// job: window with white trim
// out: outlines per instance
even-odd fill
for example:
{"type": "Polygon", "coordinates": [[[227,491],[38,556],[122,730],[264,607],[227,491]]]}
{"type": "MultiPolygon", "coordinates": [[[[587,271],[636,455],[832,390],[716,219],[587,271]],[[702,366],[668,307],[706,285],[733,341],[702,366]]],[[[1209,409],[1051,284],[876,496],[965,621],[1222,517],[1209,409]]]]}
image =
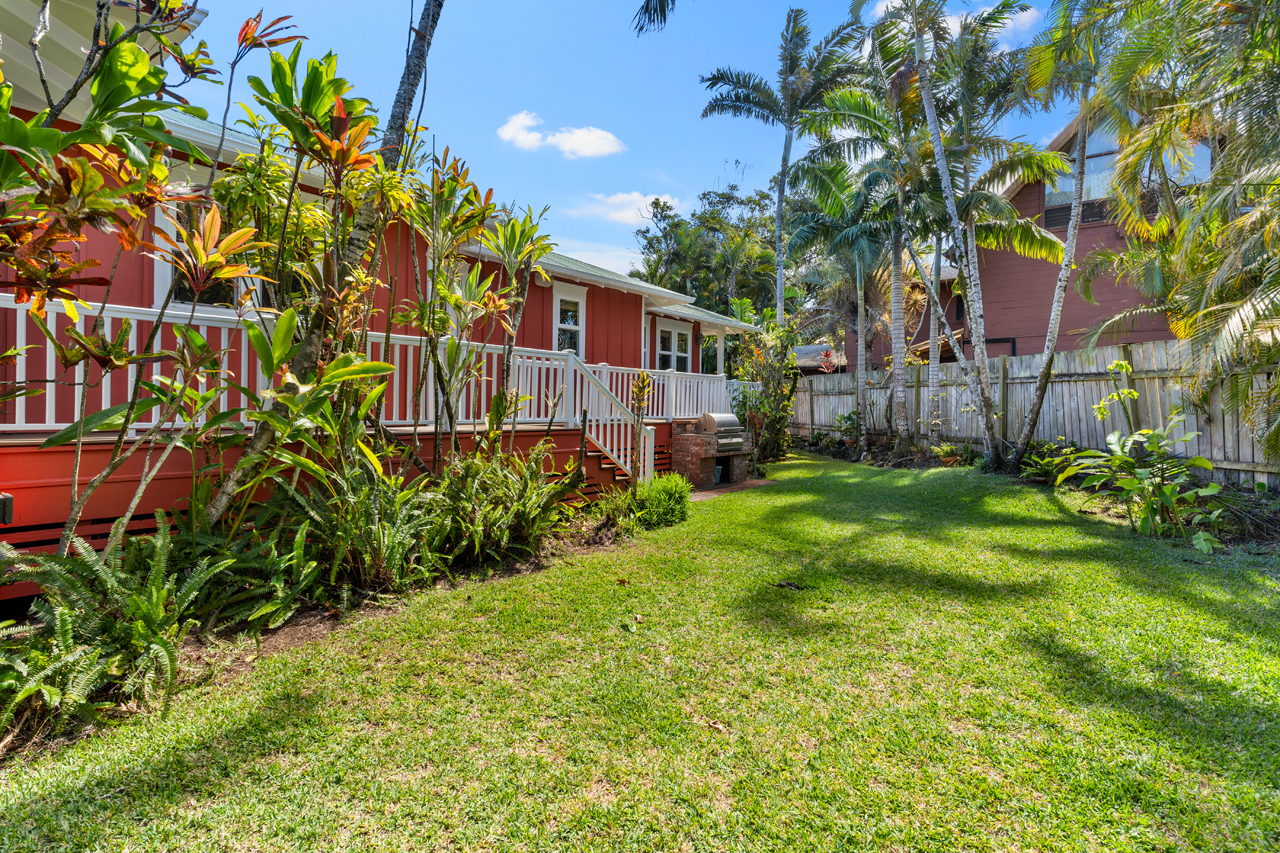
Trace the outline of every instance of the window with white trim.
{"type": "Polygon", "coordinates": [[[587,288],[556,282],[553,288],[553,336],[556,351],[573,351],[581,358],[585,359],[586,302],[587,288]]]}
{"type": "MultiPolygon", "coordinates": [[[[185,275],[164,260],[158,257],[153,260],[153,307],[159,309],[172,290],[172,303],[188,305],[194,302],[200,306],[202,315],[215,314],[232,314],[240,296],[243,279],[223,280],[214,283],[199,293],[195,293],[185,275]]],[[[153,214],[152,227],[174,237],[173,225],[163,213],[157,210],[153,214]]]]}
{"type": "Polygon", "coordinates": [[[668,325],[658,325],[657,369],[662,370],[673,369],[678,372],[692,372],[692,326],[668,325]]]}

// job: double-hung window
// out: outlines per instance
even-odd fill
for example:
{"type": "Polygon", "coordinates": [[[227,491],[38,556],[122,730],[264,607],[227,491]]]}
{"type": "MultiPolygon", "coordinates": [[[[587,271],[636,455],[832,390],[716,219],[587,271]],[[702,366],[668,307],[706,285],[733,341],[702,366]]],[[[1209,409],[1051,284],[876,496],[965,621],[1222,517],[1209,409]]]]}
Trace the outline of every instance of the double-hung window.
{"type": "Polygon", "coordinates": [[[558,282],[553,287],[553,336],[556,351],[572,351],[585,360],[586,300],[587,288],[558,282]]]}
{"type": "Polygon", "coordinates": [[[691,356],[692,328],[678,325],[659,325],[658,332],[657,366],[659,370],[673,369],[678,372],[691,372],[692,368],[691,356]]]}

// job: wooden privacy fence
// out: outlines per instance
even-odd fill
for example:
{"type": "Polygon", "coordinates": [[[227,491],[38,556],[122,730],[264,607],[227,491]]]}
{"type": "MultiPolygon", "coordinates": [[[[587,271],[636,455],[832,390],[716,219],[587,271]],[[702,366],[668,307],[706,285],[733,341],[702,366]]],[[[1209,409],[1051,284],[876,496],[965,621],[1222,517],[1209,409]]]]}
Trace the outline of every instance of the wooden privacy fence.
{"type": "MultiPolygon", "coordinates": [[[[1178,341],[1162,341],[1097,348],[1091,355],[1081,351],[1060,352],[1055,356],[1053,377],[1046,394],[1035,437],[1046,441],[1063,437],[1075,441],[1083,448],[1104,449],[1107,434],[1127,428],[1119,403],[1113,403],[1105,420],[1099,422],[1092,407],[1115,389],[1106,367],[1118,359],[1131,363],[1134,373],[1121,379],[1121,386],[1135,389],[1139,399],[1128,404],[1137,430],[1161,425],[1181,406],[1185,432],[1201,433],[1184,445],[1186,454],[1205,456],[1215,465],[1215,478],[1235,482],[1252,480],[1280,487],[1280,460],[1265,458],[1252,424],[1222,406],[1221,388],[1212,389],[1207,412],[1184,404],[1191,372],[1189,355],[1178,341]]],[[[856,409],[855,374],[821,374],[799,380],[791,428],[797,433],[835,432],[837,418],[856,409]]],[[[997,396],[998,430],[1006,443],[1016,442],[1027,410],[1033,401],[1040,354],[1014,357],[1003,356],[989,360],[994,392],[997,396]]],[[[982,443],[982,431],[975,399],[956,363],[940,365],[942,383],[937,407],[944,441],[982,443]]],[[[868,371],[868,432],[873,435],[889,435],[892,418],[890,376],[888,370],[868,371]]],[[[907,403],[910,426],[915,435],[926,431],[928,366],[907,367],[907,403]]],[[[1254,380],[1261,388],[1265,377],[1254,380]]]]}

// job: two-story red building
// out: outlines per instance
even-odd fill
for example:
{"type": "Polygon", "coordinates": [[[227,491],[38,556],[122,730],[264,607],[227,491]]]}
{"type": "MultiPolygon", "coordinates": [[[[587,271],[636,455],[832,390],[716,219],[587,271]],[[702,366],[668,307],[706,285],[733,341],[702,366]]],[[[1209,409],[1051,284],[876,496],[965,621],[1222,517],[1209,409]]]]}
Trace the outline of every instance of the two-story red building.
{"type": "MultiPolygon", "coordinates": [[[[990,357],[1029,355],[1043,352],[1059,264],[1020,257],[1012,252],[979,250],[987,350],[990,357]]],[[[1104,131],[1095,131],[1087,141],[1083,207],[1075,257],[1079,265],[1089,253],[1099,248],[1123,249],[1127,241],[1108,210],[1107,197],[1118,148],[1114,136],[1104,131]]],[[[1064,300],[1057,350],[1077,349],[1085,332],[1098,323],[1142,302],[1141,296],[1129,285],[1104,276],[1092,285],[1093,303],[1076,292],[1074,272],[1064,300]]],[[[1014,183],[1003,192],[1023,217],[1034,219],[1064,242],[1074,193],[1072,176],[1066,174],[1052,190],[1044,182],[1014,183]]],[[[1111,345],[1173,339],[1168,323],[1150,317],[1103,340],[1111,345]]],[[[948,321],[966,342],[966,354],[971,357],[970,332],[963,299],[943,288],[948,321]]],[[[1202,146],[1195,151],[1191,172],[1181,177],[1183,183],[1195,183],[1206,178],[1210,152],[1202,146]]],[[[1073,120],[1046,147],[1072,156],[1077,126],[1073,120]]],[[[850,327],[845,341],[849,363],[855,363],[856,332],[850,327]]],[[[876,341],[872,347],[878,361],[889,353],[888,341],[876,341]]],[[[944,360],[955,360],[944,343],[944,360]]],[[[922,322],[929,324],[928,310],[922,322]]]]}

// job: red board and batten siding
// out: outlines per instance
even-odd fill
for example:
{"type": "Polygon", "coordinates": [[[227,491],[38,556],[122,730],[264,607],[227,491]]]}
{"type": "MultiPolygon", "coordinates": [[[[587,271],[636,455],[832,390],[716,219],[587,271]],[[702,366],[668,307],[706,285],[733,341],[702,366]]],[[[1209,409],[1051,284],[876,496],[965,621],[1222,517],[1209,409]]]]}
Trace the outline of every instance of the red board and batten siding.
{"type": "MultiPolygon", "coordinates": [[[[644,308],[642,295],[575,279],[570,275],[556,273],[552,278],[587,288],[585,334],[583,360],[588,363],[606,363],[612,366],[638,368],[642,359],[641,325],[644,308]]],[[[554,292],[553,283],[530,283],[520,327],[517,331],[516,347],[555,351],[554,292]]],[[[397,279],[395,304],[402,304],[414,291],[414,271],[409,246],[415,245],[419,255],[419,269],[424,276],[428,266],[425,243],[419,238],[411,242],[408,226],[400,225],[388,229],[385,246],[394,261],[383,260],[381,270],[384,280],[397,279]]],[[[381,288],[374,298],[376,312],[370,325],[378,333],[386,330],[386,313],[391,294],[389,289],[381,288]]],[[[504,343],[501,326],[490,324],[489,328],[478,327],[473,333],[476,340],[494,344],[504,343]]],[[[505,284],[505,273],[496,261],[481,261],[482,276],[495,275],[495,280],[505,284]]],[[[402,334],[415,334],[414,330],[397,325],[392,331],[402,334]]]]}
{"type": "MultiPolygon", "coordinates": [[[[11,402],[0,413],[0,442],[0,491],[15,495],[15,523],[0,528],[0,538],[20,547],[49,548],[66,516],[70,499],[71,447],[38,450],[41,436],[9,429],[16,423],[18,406],[11,402]]],[[[586,282],[575,282],[587,288],[584,360],[621,367],[641,367],[642,296],[586,282]]],[[[155,260],[138,251],[117,255],[118,244],[113,236],[86,230],[87,240],[74,248],[77,258],[98,257],[103,266],[85,273],[109,275],[115,263],[115,281],[109,296],[113,305],[149,309],[156,305],[155,260]]],[[[141,453],[122,468],[91,500],[79,532],[99,542],[137,487],[141,453]]],[[[154,528],[153,509],[181,509],[190,487],[191,460],[175,455],[151,484],[132,529],[154,528]]],[[[533,285],[517,339],[518,347],[553,350],[552,286],[533,285]]],[[[259,391],[265,381],[258,374],[253,353],[243,346],[243,335],[211,325],[203,330],[213,346],[228,349],[227,366],[240,381],[259,391]]],[[[384,276],[394,267],[397,281],[394,303],[401,303],[412,294],[414,278],[408,230],[400,227],[389,232],[383,264],[384,276]]],[[[23,401],[30,422],[73,422],[77,413],[70,387],[23,401]]],[[[43,339],[24,311],[0,311],[0,350],[16,344],[21,322],[27,344],[39,344],[43,339]]],[[[123,373],[88,391],[88,412],[126,401],[129,383],[123,373]]],[[[49,368],[44,346],[23,357],[29,379],[59,379],[58,367],[49,368]]],[[[103,464],[111,444],[94,440],[86,448],[81,485],[103,464]]],[[[577,453],[578,431],[555,428],[557,468],[577,453]]],[[[386,289],[375,294],[374,329],[385,330],[392,298],[386,289]]],[[[596,489],[613,481],[613,475],[594,456],[588,466],[588,480],[596,489]]],[[[133,320],[133,348],[141,349],[153,325],[148,319],[133,320]]],[[[155,348],[170,349],[175,345],[172,326],[165,324],[155,348]]],[[[399,371],[395,381],[407,401],[411,396],[409,372],[399,371]]],[[[70,323],[65,314],[50,311],[49,320],[60,334],[70,323]]],[[[185,322],[185,307],[177,303],[170,308],[168,321],[185,322]]],[[[101,301],[104,291],[86,287],[83,296],[90,305],[101,301]]],[[[669,425],[659,425],[659,446],[669,445],[669,425]]],[[[244,406],[239,392],[228,393],[227,406],[244,406]]],[[[0,380],[14,380],[15,367],[0,367],[0,380]]],[[[121,319],[112,318],[106,331],[112,336],[121,328],[121,319]]],[[[501,329],[494,327],[486,337],[495,344],[502,341],[501,329]]],[[[0,586],[0,598],[29,591],[0,586]]],[[[88,381],[97,385],[101,372],[90,364],[88,381]]],[[[498,272],[498,264],[485,261],[483,273],[498,272]]],[[[374,356],[382,357],[381,342],[374,338],[374,356]]],[[[418,240],[420,271],[427,269],[418,240]]],[[[521,443],[541,436],[522,432],[521,443]]],[[[413,333],[409,328],[395,327],[394,332],[413,333]]],[[[167,366],[142,368],[170,372],[167,366]]]]}
{"type": "MultiPolygon", "coordinates": [[[[1058,265],[1020,257],[1011,252],[981,251],[982,287],[988,338],[1015,338],[1018,356],[1043,352],[1050,307],[1059,269],[1058,265]]],[[[1097,304],[1088,302],[1076,292],[1074,272],[1063,303],[1058,350],[1077,350],[1084,332],[1099,322],[1141,302],[1141,297],[1129,284],[1117,284],[1113,277],[1103,277],[1093,284],[1093,296],[1097,304]]],[[[1080,225],[1076,255],[1078,264],[1092,251],[1101,248],[1124,249],[1126,239],[1115,223],[1101,222],[1080,225]]],[[[1103,342],[1113,344],[1165,340],[1172,336],[1166,322],[1151,318],[1126,331],[1118,340],[1107,337],[1103,342]]],[[[1013,202],[1023,217],[1039,217],[1043,214],[1044,186],[1038,183],[1025,186],[1014,196],[1013,202]]],[[[1011,354],[1006,344],[989,348],[989,355],[1011,354]]],[[[1066,228],[1051,231],[1065,243],[1066,228]]]]}
{"type": "MultiPolygon", "coordinates": [[[[574,281],[578,285],[587,287],[585,317],[584,361],[590,364],[606,363],[616,367],[641,368],[642,352],[641,329],[643,296],[590,283],[574,281]]],[[[533,349],[555,350],[554,290],[552,285],[531,285],[517,338],[517,346],[533,349]]],[[[556,276],[559,280],[573,281],[568,277],[556,276]]],[[[494,338],[495,343],[500,340],[500,335],[494,338]]]]}

